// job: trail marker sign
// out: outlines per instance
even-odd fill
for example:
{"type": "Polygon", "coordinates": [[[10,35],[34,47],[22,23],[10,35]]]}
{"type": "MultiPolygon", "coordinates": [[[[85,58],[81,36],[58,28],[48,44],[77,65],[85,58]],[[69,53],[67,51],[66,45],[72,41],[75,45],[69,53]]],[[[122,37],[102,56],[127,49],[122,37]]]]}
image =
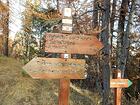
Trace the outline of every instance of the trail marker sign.
{"type": "Polygon", "coordinates": [[[95,55],[98,51],[102,49],[103,47],[102,43],[97,39],[96,35],[100,33],[93,33],[95,34],[94,36],[84,35],[69,34],[55,33],[47,33],[46,36],[45,50],[46,52],[57,53],[61,53],[78,54],[84,54],[95,55]]]}
{"type": "Polygon", "coordinates": [[[132,82],[128,79],[122,79],[121,76],[121,70],[116,70],[115,74],[115,78],[117,79],[111,79],[110,82],[110,88],[114,88],[115,92],[114,90],[115,94],[115,99],[114,103],[116,103],[113,105],[121,105],[121,95],[122,91],[121,93],[122,88],[126,88],[132,85],[132,82]]]}
{"type": "Polygon", "coordinates": [[[22,68],[33,78],[36,79],[61,79],[65,78],[70,79],[85,79],[85,60],[77,59],[67,59],[67,60],[60,58],[48,58],[42,57],[38,57],[33,59],[22,68]]]}
{"type": "Polygon", "coordinates": [[[62,32],[66,33],[65,34],[61,33],[47,33],[46,36],[45,50],[46,52],[55,53],[62,53],[61,56],[61,58],[51,58],[39,57],[35,58],[25,65],[23,68],[32,78],[37,79],[60,79],[60,85],[59,100],[58,104],[61,105],[68,105],[69,101],[70,81],[70,79],[85,79],[85,64],[86,64],[84,59],[71,59],[71,54],[84,54],[93,55],[97,54],[97,52],[103,48],[103,44],[98,40],[96,36],[100,33],[98,32],[96,32],[91,35],[92,36],[86,35],[66,34],[67,33],[72,33],[72,13],[71,8],[68,8],[64,9],[64,17],[65,17],[62,21],[63,25],[62,26],[62,32]]]}
{"type": "Polygon", "coordinates": [[[128,79],[111,79],[110,82],[110,87],[113,88],[124,88],[128,87],[132,85],[132,82],[128,79]]]}

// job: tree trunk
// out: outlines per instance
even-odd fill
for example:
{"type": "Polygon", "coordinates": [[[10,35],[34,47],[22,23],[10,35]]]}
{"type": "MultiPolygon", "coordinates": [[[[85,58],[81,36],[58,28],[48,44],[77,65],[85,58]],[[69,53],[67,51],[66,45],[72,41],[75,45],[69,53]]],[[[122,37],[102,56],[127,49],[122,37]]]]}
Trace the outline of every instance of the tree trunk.
{"type": "MultiPolygon", "coordinates": [[[[31,13],[32,10],[30,4],[27,4],[26,6],[25,13],[24,24],[23,31],[24,29],[25,41],[25,55],[28,59],[30,56],[30,48],[31,36],[31,32],[32,18],[32,11],[31,13]]],[[[30,59],[29,58],[29,60],[30,60],[30,59]]]]}
{"type": "Polygon", "coordinates": [[[122,77],[124,74],[124,68],[123,67],[125,66],[123,66],[125,63],[124,58],[125,58],[123,54],[122,55],[123,51],[122,53],[123,47],[123,42],[124,44],[123,40],[125,33],[124,29],[125,31],[125,19],[128,9],[128,1],[130,0],[122,0],[121,9],[120,10],[120,14],[118,26],[118,31],[117,46],[117,55],[116,53],[117,57],[117,69],[120,69],[122,72],[122,77]]]}
{"type": "Polygon", "coordinates": [[[123,37],[123,41],[122,54],[123,58],[122,56],[122,61],[125,62],[121,65],[121,69],[124,71],[126,69],[126,65],[128,60],[129,52],[129,46],[130,48],[129,39],[130,41],[129,37],[131,33],[133,22],[133,18],[135,10],[135,4],[136,0],[132,0],[131,7],[130,8],[130,12],[128,18],[128,22],[126,27],[126,31],[123,37]]]}
{"type": "Polygon", "coordinates": [[[110,16],[110,0],[104,0],[103,5],[104,10],[103,13],[102,24],[102,28],[106,29],[102,31],[104,32],[101,33],[101,39],[104,45],[103,52],[103,59],[102,57],[103,61],[103,67],[102,65],[103,76],[103,90],[104,88],[103,93],[103,105],[108,105],[109,94],[110,90],[110,84],[109,86],[110,80],[110,71],[109,58],[110,50],[109,39],[109,35],[110,31],[109,33],[110,29],[109,31],[110,16]]]}
{"type": "Polygon", "coordinates": [[[112,9],[112,11],[110,21],[110,27],[111,31],[110,29],[111,33],[111,56],[112,54],[113,43],[113,39],[114,25],[116,12],[116,6],[117,0],[113,0],[112,9]]]}
{"type": "Polygon", "coordinates": [[[60,10],[59,5],[59,0],[57,0],[57,10],[60,10]]]}
{"type": "Polygon", "coordinates": [[[94,12],[93,13],[93,20],[92,25],[93,29],[97,28],[98,26],[98,0],[94,0],[93,7],[94,12]]]}
{"type": "MultiPolygon", "coordinates": [[[[8,47],[9,43],[8,45],[9,41],[9,10],[8,10],[6,15],[5,18],[5,23],[7,24],[4,24],[4,36],[5,34],[4,39],[4,55],[7,56],[9,55],[8,51],[9,53],[8,49],[9,51],[9,45],[8,47]]],[[[7,0],[7,5],[9,8],[9,1],[7,0]]]]}

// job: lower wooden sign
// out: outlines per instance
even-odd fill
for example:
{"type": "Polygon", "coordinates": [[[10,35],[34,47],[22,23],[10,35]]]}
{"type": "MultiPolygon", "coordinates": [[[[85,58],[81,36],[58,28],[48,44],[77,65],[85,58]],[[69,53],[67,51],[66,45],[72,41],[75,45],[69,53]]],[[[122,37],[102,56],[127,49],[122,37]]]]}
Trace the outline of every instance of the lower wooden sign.
{"type": "Polygon", "coordinates": [[[128,79],[111,79],[110,82],[110,87],[113,88],[124,88],[128,87],[132,85],[132,82],[128,79]]]}
{"type": "Polygon", "coordinates": [[[22,68],[33,78],[36,79],[60,79],[64,78],[73,79],[85,79],[85,60],[77,59],[70,59],[54,58],[48,58],[42,57],[38,57],[33,59],[22,68]]]}

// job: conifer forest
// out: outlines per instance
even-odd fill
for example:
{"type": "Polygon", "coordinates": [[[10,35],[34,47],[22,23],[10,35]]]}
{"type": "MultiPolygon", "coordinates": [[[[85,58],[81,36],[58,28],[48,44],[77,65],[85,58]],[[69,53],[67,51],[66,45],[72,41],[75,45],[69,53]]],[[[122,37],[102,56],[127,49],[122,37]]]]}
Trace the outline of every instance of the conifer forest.
{"type": "Polygon", "coordinates": [[[0,105],[140,105],[140,0],[0,0],[0,105]]]}

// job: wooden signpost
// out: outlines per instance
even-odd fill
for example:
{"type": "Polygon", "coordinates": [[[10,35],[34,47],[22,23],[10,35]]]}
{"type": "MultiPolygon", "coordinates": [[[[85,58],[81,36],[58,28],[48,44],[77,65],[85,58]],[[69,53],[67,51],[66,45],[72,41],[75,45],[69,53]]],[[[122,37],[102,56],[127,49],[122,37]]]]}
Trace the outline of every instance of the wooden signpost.
{"type": "MultiPolygon", "coordinates": [[[[70,88],[70,79],[60,79],[60,84],[59,88],[60,86],[59,91],[59,99],[58,104],[61,105],[68,105],[69,104],[69,100],[70,88]]],[[[62,27],[62,32],[67,33],[72,33],[72,26],[71,28],[72,24],[72,9],[70,8],[64,8],[63,16],[62,23],[63,24],[62,27]],[[70,22],[66,19],[69,18],[70,18],[71,21],[70,22]],[[66,18],[64,20],[64,17],[68,17],[66,18]]],[[[61,54],[61,58],[63,59],[67,59],[71,58],[71,54],[63,54],[65,53],[61,54]]]]}
{"type": "Polygon", "coordinates": [[[116,70],[115,74],[115,78],[117,79],[111,79],[110,82],[110,88],[115,88],[115,105],[121,105],[121,90],[122,88],[126,88],[132,85],[132,82],[128,79],[121,79],[121,71],[120,70],[116,70]]]}
{"type": "MultiPolygon", "coordinates": [[[[103,47],[102,43],[96,38],[97,34],[100,34],[98,33],[93,33],[92,36],[85,35],[81,35],[71,34],[69,33],[72,33],[71,27],[72,25],[72,20],[68,20],[67,19],[66,17],[70,17],[68,19],[71,17],[71,13],[66,12],[66,16],[65,18],[63,21],[63,27],[62,32],[66,32],[70,34],[56,33],[47,33],[46,36],[45,51],[51,53],[62,53],[61,56],[62,54],[61,58],[44,58],[39,57],[35,58],[23,67],[25,70],[32,78],[37,79],[60,79],[59,99],[59,105],[68,105],[69,101],[70,81],[70,79],[84,79],[85,77],[85,60],[79,59],[72,59],[70,58],[70,54],[84,54],[95,55],[98,51],[102,49],[103,47]],[[69,27],[69,30],[67,30],[67,27],[69,27]]],[[[70,8],[66,8],[68,9],[66,10],[71,12],[70,8]]]]}

